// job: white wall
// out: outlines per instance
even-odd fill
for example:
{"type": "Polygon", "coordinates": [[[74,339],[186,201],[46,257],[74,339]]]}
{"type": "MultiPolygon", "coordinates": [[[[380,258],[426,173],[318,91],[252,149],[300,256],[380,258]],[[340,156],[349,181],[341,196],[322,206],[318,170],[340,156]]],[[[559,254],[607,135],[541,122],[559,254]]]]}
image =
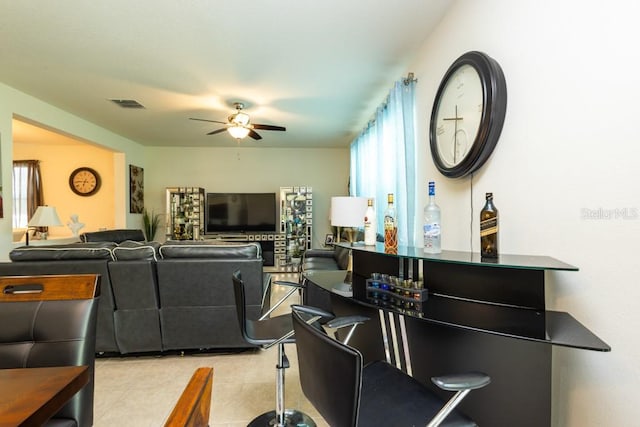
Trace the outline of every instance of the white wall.
{"type": "Polygon", "coordinates": [[[326,234],[331,232],[328,219],[329,213],[330,197],[336,195],[346,195],[349,171],[349,149],[293,149],[271,148],[244,148],[241,143],[237,148],[172,148],[150,147],[146,150],[147,163],[152,166],[145,170],[145,205],[159,213],[165,211],[166,187],[178,187],[187,186],[202,187],[208,192],[279,192],[279,188],[285,186],[311,186],[313,190],[313,221],[314,247],[322,247],[326,234]]]}
{"type": "Polygon", "coordinates": [[[72,232],[66,225],[72,214],[78,215],[79,221],[85,225],[79,232],[97,231],[101,228],[115,229],[114,211],[115,213],[114,198],[115,187],[114,178],[114,156],[111,151],[87,144],[50,144],[44,141],[38,144],[31,143],[25,144],[14,143],[13,160],[25,160],[34,159],[41,160],[40,167],[43,184],[44,201],[48,205],[55,206],[63,226],[49,227],[49,234],[51,238],[72,236],[72,232]],[[70,173],[78,167],[90,167],[96,170],[101,176],[101,186],[97,193],[89,197],[84,197],[74,194],[68,185],[70,173]]]}
{"type": "Polygon", "coordinates": [[[597,426],[632,425],[640,416],[640,405],[633,404],[640,381],[640,340],[634,326],[640,325],[640,296],[638,251],[640,244],[640,170],[636,164],[640,155],[640,143],[634,124],[638,122],[640,87],[636,74],[640,60],[639,4],[632,1],[551,1],[461,0],[455,3],[433,34],[426,41],[411,69],[418,79],[417,96],[420,150],[419,164],[420,204],[426,203],[426,181],[436,179],[438,202],[443,212],[443,249],[465,250],[478,251],[478,217],[486,191],[492,191],[500,214],[500,244],[502,253],[548,255],[579,267],[579,272],[547,273],[547,303],[549,309],[569,312],[611,346],[611,354],[554,347],[553,426],[597,426]],[[507,80],[508,98],[507,115],[502,135],[491,159],[472,179],[449,180],[438,173],[430,157],[428,141],[428,124],[435,93],[446,68],[459,56],[469,50],[482,50],[500,62],[507,80]],[[601,212],[613,212],[610,218],[585,219],[584,212],[601,212]]]}
{"type": "MultiPolygon", "coordinates": [[[[52,130],[61,131],[92,143],[98,144],[114,152],[113,177],[113,187],[114,227],[141,227],[141,214],[129,214],[128,205],[128,165],[125,176],[124,165],[133,164],[144,167],[146,163],[142,146],[128,139],[93,124],[45,102],[0,83],[0,152],[2,192],[4,208],[4,218],[0,220],[0,260],[6,260],[12,247],[11,194],[11,178],[13,154],[12,122],[14,115],[44,125],[52,130]]],[[[101,205],[97,204],[96,209],[100,209],[101,205]]]]}

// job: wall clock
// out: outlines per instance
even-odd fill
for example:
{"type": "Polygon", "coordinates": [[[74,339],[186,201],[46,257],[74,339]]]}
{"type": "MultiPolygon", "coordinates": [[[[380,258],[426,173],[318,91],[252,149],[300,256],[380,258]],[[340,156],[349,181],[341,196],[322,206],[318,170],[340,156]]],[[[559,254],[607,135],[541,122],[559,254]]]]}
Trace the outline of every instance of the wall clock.
{"type": "Polygon", "coordinates": [[[96,193],[100,189],[101,181],[100,175],[94,169],[87,167],[81,167],[76,169],[70,174],[69,181],[69,186],[74,193],[81,196],[90,196],[96,193]]]}
{"type": "Polygon", "coordinates": [[[430,146],[432,157],[438,170],[447,177],[454,178],[466,176],[481,167],[489,157],[497,144],[503,125],[506,112],[507,94],[505,77],[499,64],[485,53],[472,51],[464,54],[454,61],[445,74],[438,88],[432,110],[430,124],[430,146]]]}

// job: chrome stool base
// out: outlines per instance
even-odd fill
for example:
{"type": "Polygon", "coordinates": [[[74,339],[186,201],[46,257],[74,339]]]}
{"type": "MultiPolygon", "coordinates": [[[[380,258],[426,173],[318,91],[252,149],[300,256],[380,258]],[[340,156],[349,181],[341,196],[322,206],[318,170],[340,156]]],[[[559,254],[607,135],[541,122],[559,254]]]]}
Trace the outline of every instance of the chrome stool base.
{"type": "MultiPolygon", "coordinates": [[[[299,411],[290,409],[285,409],[285,424],[281,427],[316,427],[315,422],[307,415],[299,411]]],[[[247,427],[273,427],[277,426],[276,415],[276,411],[270,411],[257,417],[249,423],[247,427]]]]}

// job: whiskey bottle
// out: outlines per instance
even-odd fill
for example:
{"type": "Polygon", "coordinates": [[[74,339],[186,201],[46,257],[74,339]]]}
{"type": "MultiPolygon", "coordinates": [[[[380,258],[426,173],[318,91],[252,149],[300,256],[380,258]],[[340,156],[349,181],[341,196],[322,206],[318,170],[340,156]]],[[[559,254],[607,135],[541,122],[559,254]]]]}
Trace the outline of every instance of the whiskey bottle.
{"type": "Polygon", "coordinates": [[[368,246],[372,246],[376,244],[377,224],[376,218],[376,214],[375,210],[373,206],[373,199],[369,198],[368,203],[367,209],[365,213],[364,224],[364,244],[368,246]]]}
{"type": "Polygon", "coordinates": [[[435,184],[432,180],[428,185],[429,193],[429,200],[427,204],[424,208],[424,221],[423,226],[424,248],[424,252],[427,253],[436,254],[441,253],[441,212],[439,207],[435,201],[435,184]]]}
{"type": "Polygon", "coordinates": [[[493,197],[492,193],[486,193],[486,202],[480,214],[480,247],[481,257],[486,258],[497,258],[499,254],[498,247],[498,238],[499,222],[498,211],[493,202],[493,197]]]}
{"type": "Polygon", "coordinates": [[[396,211],[394,207],[394,197],[393,193],[388,193],[388,205],[384,215],[384,244],[385,252],[390,253],[396,253],[398,248],[397,231],[397,220],[396,211]]]}

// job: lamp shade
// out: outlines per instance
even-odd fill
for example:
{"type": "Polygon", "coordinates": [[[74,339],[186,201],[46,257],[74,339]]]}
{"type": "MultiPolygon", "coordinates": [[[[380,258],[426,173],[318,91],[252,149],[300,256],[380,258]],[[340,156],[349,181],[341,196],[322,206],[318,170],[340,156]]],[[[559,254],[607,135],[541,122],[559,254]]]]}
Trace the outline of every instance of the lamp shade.
{"type": "Polygon", "coordinates": [[[238,139],[242,139],[246,137],[249,133],[250,128],[239,125],[234,125],[236,126],[229,126],[227,129],[228,133],[232,135],[234,138],[238,139]]]}
{"type": "Polygon", "coordinates": [[[61,226],[62,224],[59,218],[55,207],[49,206],[38,206],[34,214],[28,223],[28,227],[38,227],[57,226],[61,226]]]}
{"type": "Polygon", "coordinates": [[[362,197],[350,197],[338,196],[331,198],[331,225],[339,227],[356,227],[360,228],[364,226],[364,219],[367,207],[368,198],[362,197]]]}

